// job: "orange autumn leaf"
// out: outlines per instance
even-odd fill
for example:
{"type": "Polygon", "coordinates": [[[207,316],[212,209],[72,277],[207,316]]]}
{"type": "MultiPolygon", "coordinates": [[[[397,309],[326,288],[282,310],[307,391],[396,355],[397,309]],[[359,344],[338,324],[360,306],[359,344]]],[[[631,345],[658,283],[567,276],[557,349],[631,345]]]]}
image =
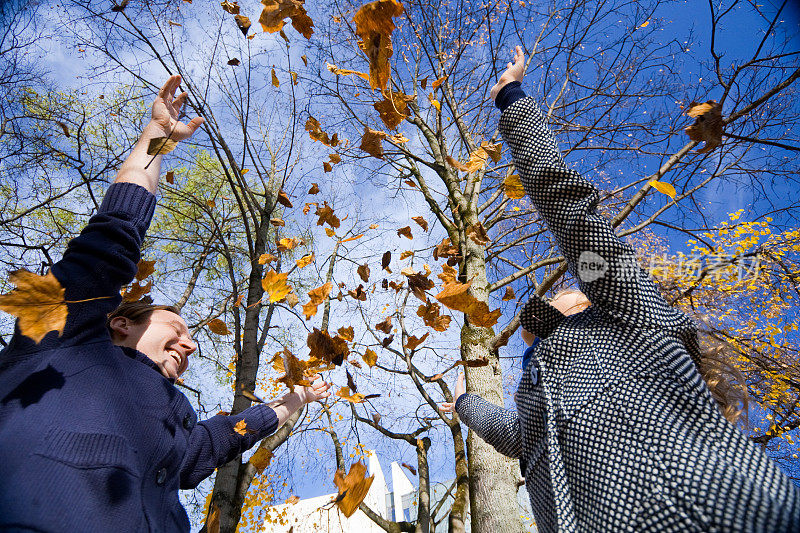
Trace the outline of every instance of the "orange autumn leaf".
{"type": "Polygon", "coordinates": [[[487,152],[483,148],[479,147],[474,151],[470,153],[470,158],[466,163],[462,163],[449,156],[446,159],[449,164],[454,167],[463,172],[470,173],[476,172],[484,167],[488,156],[487,152]]]}
{"type": "Polygon", "coordinates": [[[450,284],[457,283],[458,272],[454,268],[446,264],[442,266],[443,272],[436,277],[442,280],[444,287],[450,284]]]}
{"type": "Polygon", "coordinates": [[[240,11],[240,7],[236,1],[231,2],[231,1],[226,0],[221,3],[223,10],[232,15],[237,15],[240,11]]]}
{"type": "Polygon", "coordinates": [[[421,344],[426,340],[429,335],[430,334],[426,332],[423,336],[418,338],[412,335],[408,335],[405,344],[405,348],[412,351],[414,350],[421,344]]]}
{"type": "Polygon", "coordinates": [[[261,474],[271,461],[273,454],[270,450],[265,447],[260,446],[250,459],[249,461],[256,469],[259,474],[261,474]]]}
{"type": "Polygon", "coordinates": [[[271,71],[271,81],[273,86],[277,88],[279,87],[280,83],[275,71],[274,68],[271,71]]]}
{"type": "Polygon", "coordinates": [[[327,299],[332,289],[332,282],[327,282],[327,283],[308,292],[308,294],[310,301],[303,305],[303,311],[308,321],[312,316],[316,315],[318,306],[327,299]]]}
{"type": "Polygon", "coordinates": [[[325,232],[328,237],[335,237],[336,235],[334,230],[330,228],[326,227],[325,228],[325,232]]]}
{"type": "Polygon", "coordinates": [[[444,81],[445,81],[447,76],[446,75],[439,78],[432,83],[432,89],[436,89],[441,86],[444,81]]]}
{"type": "Polygon", "coordinates": [[[375,366],[377,362],[377,356],[376,352],[368,348],[367,348],[363,354],[362,358],[367,365],[371,367],[375,366]]]}
{"type": "Polygon", "coordinates": [[[239,294],[236,299],[233,305],[233,307],[239,307],[243,301],[244,300],[244,296],[243,294],[239,294]]]}
{"type": "Polygon", "coordinates": [[[354,338],[354,329],[351,325],[347,327],[340,327],[337,331],[337,333],[340,337],[349,342],[352,342],[354,338]]]}
{"type": "Polygon", "coordinates": [[[328,162],[323,162],[323,171],[326,173],[332,172],[333,168],[331,164],[328,162]]]}
{"type": "Polygon", "coordinates": [[[440,315],[440,305],[433,302],[428,302],[427,304],[418,306],[417,315],[423,318],[425,325],[432,327],[435,331],[442,332],[447,330],[451,321],[451,317],[446,315],[440,315]]]}
{"type": "Polygon", "coordinates": [[[499,309],[490,312],[487,303],[479,300],[469,292],[471,281],[467,283],[453,283],[447,284],[441,292],[436,295],[436,299],[449,308],[453,310],[462,312],[466,314],[471,322],[480,327],[491,327],[495,325],[501,314],[501,310],[499,309]]]}
{"type": "Polygon", "coordinates": [[[246,435],[247,431],[246,423],[244,419],[242,419],[234,425],[234,431],[239,434],[243,436],[246,435]]]}
{"type": "MultiPolygon", "coordinates": [[[[234,16],[234,19],[241,32],[246,36],[251,26],[251,22],[249,18],[240,14],[234,16]]],[[[253,36],[248,37],[252,38],[253,36]]]]}
{"type": "Polygon", "coordinates": [[[277,202],[284,206],[288,208],[292,208],[293,206],[287,194],[282,190],[280,190],[277,197],[277,202]]]}
{"type": "Polygon", "coordinates": [[[296,263],[297,267],[301,269],[310,264],[315,258],[315,257],[314,253],[310,253],[306,255],[297,260],[296,259],[296,263]]]}
{"type": "Polygon", "coordinates": [[[132,283],[128,289],[126,289],[123,295],[123,301],[128,302],[134,302],[140,300],[143,296],[151,291],[152,287],[152,280],[146,284],[144,286],[137,282],[132,283]]]}
{"type": "Polygon", "coordinates": [[[261,282],[263,290],[269,294],[269,302],[272,303],[278,302],[282,300],[291,292],[291,288],[287,283],[288,272],[279,273],[274,270],[269,270],[265,275],[261,282]]]}
{"type": "Polygon", "coordinates": [[[330,147],[336,147],[339,143],[337,133],[329,137],[329,135],[321,129],[321,125],[319,121],[310,115],[304,126],[309,135],[312,140],[321,142],[323,144],[330,147]]]}
{"type": "Polygon", "coordinates": [[[402,15],[404,11],[402,4],[396,0],[377,0],[362,6],[355,15],[354,20],[356,27],[356,33],[360,39],[358,43],[359,48],[365,53],[369,60],[369,80],[371,88],[385,90],[390,76],[390,69],[389,60],[393,54],[391,35],[395,27],[393,18],[402,15]]]}
{"type": "Polygon", "coordinates": [[[400,236],[404,236],[409,239],[413,239],[413,237],[410,226],[406,226],[397,230],[397,235],[400,236]]]}
{"type": "Polygon", "coordinates": [[[374,130],[366,126],[365,126],[361,141],[359,148],[376,158],[382,159],[384,153],[382,145],[382,139],[386,136],[385,132],[374,130]]]}
{"type": "Polygon", "coordinates": [[[308,15],[304,6],[304,0],[262,0],[262,4],[265,6],[260,16],[259,21],[262,27],[263,31],[270,33],[278,32],[282,30],[285,24],[285,19],[290,18],[292,22],[292,26],[308,40],[313,33],[314,24],[312,20],[308,15]]]}
{"type": "Polygon", "coordinates": [[[349,237],[341,240],[340,242],[343,243],[352,241],[357,240],[363,237],[364,236],[363,232],[362,234],[358,234],[354,236],[349,237]]]}
{"type": "Polygon", "coordinates": [[[61,336],[65,326],[68,312],[65,300],[65,290],[50,271],[43,277],[25,270],[17,270],[9,274],[9,280],[17,287],[10,292],[0,296],[0,309],[18,318],[18,326],[22,334],[32,339],[35,343],[39,343],[49,331],[57,331],[61,336]]]}
{"type": "Polygon", "coordinates": [[[351,395],[347,386],[342,386],[340,390],[336,392],[336,396],[340,397],[355,404],[363,403],[365,396],[361,393],[354,393],[351,395]]]}
{"type": "Polygon", "coordinates": [[[503,185],[505,195],[512,199],[522,199],[525,195],[525,191],[521,181],[519,175],[515,174],[510,174],[505,179],[503,185]]]}
{"type": "Polygon", "coordinates": [[[270,221],[271,224],[276,227],[283,227],[285,226],[285,222],[281,219],[277,218],[271,218],[270,221]]]}
{"type": "Polygon", "coordinates": [[[275,381],[283,383],[293,392],[296,385],[303,386],[310,386],[311,382],[307,379],[305,372],[308,366],[306,362],[300,360],[288,349],[284,348],[283,352],[275,355],[272,362],[274,368],[282,367],[284,375],[275,381]]]}
{"type": "Polygon", "coordinates": [[[426,220],[421,216],[414,216],[416,217],[412,217],[412,220],[416,222],[423,230],[423,231],[427,231],[428,229],[428,224],[426,220]]]}
{"type": "Polygon", "coordinates": [[[273,255],[274,254],[264,253],[266,254],[261,254],[258,259],[258,263],[262,265],[269,263],[278,259],[277,256],[273,255]]]}
{"type": "Polygon", "coordinates": [[[513,288],[511,286],[507,286],[506,291],[503,297],[502,296],[502,301],[509,301],[513,299],[514,299],[515,295],[513,288]]]}
{"type": "Polygon", "coordinates": [[[319,193],[320,191],[319,187],[317,183],[312,183],[312,187],[309,189],[308,194],[313,195],[315,195],[319,193]]]}
{"type": "Polygon", "coordinates": [[[369,75],[365,73],[353,70],[346,69],[340,68],[327,62],[327,69],[334,74],[338,76],[342,76],[355,75],[369,82],[369,75]]]}
{"type": "Polygon", "coordinates": [[[407,104],[414,100],[414,96],[405,94],[401,92],[394,92],[390,90],[385,90],[383,94],[384,99],[372,105],[379,113],[381,119],[388,129],[396,129],[410,114],[407,104]]]}
{"type": "Polygon", "coordinates": [[[481,147],[487,154],[492,160],[492,161],[496,163],[500,161],[502,152],[502,144],[500,143],[491,144],[487,141],[483,141],[481,144],[481,147]]]}
{"type": "Polygon", "coordinates": [[[143,259],[138,262],[137,268],[137,272],[135,276],[135,280],[141,281],[152,274],[154,271],[154,267],[155,261],[147,261],[143,259]]]}
{"type": "Polygon", "coordinates": [[[227,335],[231,334],[225,322],[218,318],[215,318],[207,323],[209,330],[213,333],[217,335],[227,335]]]}
{"type": "Polygon", "coordinates": [[[412,251],[405,251],[401,253],[399,259],[402,260],[403,260],[414,255],[414,252],[412,251]]]}
{"type": "Polygon", "coordinates": [[[381,331],[386,334],[391,333],[391,326],[392,320],[391,316],[387,316],[384,320],[376,324],[375,327],[377,330],[381,331]]]}
{"type": "Polygon", "coordinates": [[[692,141],[699,142],[705,141],[705,147],[699,150],[698,153],[708,153],[722,143],[723,125],[721,110],[721,106],[714,100],[709,100],[704,103],[692,102],[689,108],[686,112],[687,115],[696,119],[693,124],[684,129],[692,141]]]}
{"type": "Polygon", "coordinates": [[[279,252],[283,252],[291,250],[299,244],[299,240],[295,238],[281,238],[278,242],[277,248],[279,252]]]}

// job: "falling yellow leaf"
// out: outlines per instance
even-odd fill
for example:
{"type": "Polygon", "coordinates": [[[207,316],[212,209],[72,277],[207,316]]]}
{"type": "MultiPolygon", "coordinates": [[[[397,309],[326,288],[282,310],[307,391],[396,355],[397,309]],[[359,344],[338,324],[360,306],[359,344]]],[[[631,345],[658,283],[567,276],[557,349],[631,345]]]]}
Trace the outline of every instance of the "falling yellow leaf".
{"type": "Polygon", "coordinates": [[[371,367],[375,366],[377,362],[377,356],[376,352],[371,349],[367,348],[362,358],[367,365],[371,367]]]}
{"type": "Polygon", "coordinates": [[[207,323],[209,330],[213,333],[217,335],[227,335],[231,334],[225,322],[218,318],[215,318],[207,323]]]}
{"type": "Polygon", "coordinates": [[[337,330],[337,333],[340,337],[349,342],[352,342],[354,338],[354,329],[351,325],[346,327],[342,327],[337,330]]]}
{"type": "Polygon", "coordinates": [[[334,74],[338,76],[342,76],[355,75],[362,78],[367,81],[369,81],[369,75],[365,73],[353,70],[343,69],[329,63],[327,63],[327,69],[334,74]]]}
{"type": "Polygon", "coordinates": [[[686,113],[688,116],[696,118],[695,123],[685,128],[686,132],[692,141],[699,142],[705,141],[705,147],[699,150],[698,153],[705,153],[709,152],[721,144],[723,131],[723,124],[721,112],[721,107],[715,100],[709,100],[704,103],[692,102],[686,113]]]}
{"type": "Polygon", "coordinates": [[[313,261],[315,257],[314,253],[310,253],[306,255],[295,261],[298,268],[303,268],[308,265],[313,261]]]}
{"type": "Polygon", "coordinates": [[[439,78],[432,83],[432,89],[436,89],[441,86],[444,81],[445,81],[447,76],[446,75],[439,78]]]}
{"type": "Polygon", "coordinates": [[[303,311],[308,321],[312,316],[316,315],[318,306],[327,299],[332,289],[332,282],[327,282],[327,283],[308,292],[308,294],[310,301],[303,305],[303,311]]]}
{"type": "Polygon", "coordinates": [[[324,228],[325,232],[328,237],[335,237],[335,232],[333,229],[326,227],[324,228]]]}
{"type": "Polygon", "coordinates": [[[177,141],[164,137],[151,138],[148,144],[147,153],[149,155],[161,155],[169,153],[175,149],[178,143],[177,141]]]}
{"type": "Polygon", "coordinates": [[[651,180],[648,184],[660,192],[671,197],[674,200],[676,197],[676,191],[673,185],[668,183],[656,180],[651,180]]]}
{"type": "Polygon", "coordinates": [[[639,29],[647,27],[650,23],[650,20],[647,20],[639,26],[638,27],[639,29]]]}
{"type": "Polygon", "coordinates": [[[279,252],[283,252],[291,250],[299,244],[299,240],[295,238],[281,238],[278,242],[277,248],[279,252]]]}
{"type": "Polygon", "coordinates": [[[340,397],[355,404],[362,403],[364,400],[364,395],[360,393],[354,393],[351,395],[348,387],[345,386],[340,388],[340,390],[336,392],[336,396],[340,397]]]}
{"type": "Polygon", "coordinates": [[[359,9],[354,18],[356,33],[360,39],[358,43],[360,49],[365,53],[369,60],[369,80],[371,88],[382,90],[386,89],[390,75],[390,69],[389,60],[393,54],[391,35],[395,27],[392,17],[398,17],[404,13],[402,4],[396,0],[378,0],[364,5],[359,9]]]}
{"type": "Polygon", "coordinates": [[[515,174],[511,174],[506,177],[503,186],[505,195],[512,199],[519,199],[525,197],[525,191],[521,181],[519,175],[515,174]]]}
{"type": "Polygon", "coordinates": [[[270,33],[281,32],[285,24],[284,19],[290,18],[292,22],[292,26],[308,40],[313,33],[314,24],[312,20],[308,15],[304,6],[304,0],[262,0],[262,4],[265,6],[260,16],[259,21],[262,27],[263,31],[270,33]]]}
{"type": "Polygon", "coordinates": [[[435,99],[433,93],[429,93],[431,94],[428,94],[428,98],[431,105],[437,109],[437,111],[441,112],[441,105],[439,101],[435,99]]]}
{"type": "Polygon", "coordinates": [[[414,255],[414,252],[412,251],[405,251],[401,253],[399,259],[402,260],[403,260],[414,255]]]}
{"type": "Polygon", "coordinates": [[[262,287],[269,295],[269,302],[272,303],[278,302],[282,300],[288,295],[292,288],[287,283],[288,272],[278,273],[274,270],[269,270],[265,275],[261,282],[262,287]]]}
{"type": "Polygon", "coordinates": [[[65,290],[50,271],[43,277],[25,270],[17,270],[9,274],[9,280],[17,287],[9,293],[0,296],[0,309],[18,318],[18,325],[21,333],[38,343],[51,331],[57,331],[60,336],[63,332],[66,322],[68,310],[65,300],[65,290]]]}
{"type": "Polygon", "coordinates": [[[273,261],[277,261],[278,257],[272,254],[266,253],[260,255],[258,261],[259,264],[263,265],[273,261]]]}

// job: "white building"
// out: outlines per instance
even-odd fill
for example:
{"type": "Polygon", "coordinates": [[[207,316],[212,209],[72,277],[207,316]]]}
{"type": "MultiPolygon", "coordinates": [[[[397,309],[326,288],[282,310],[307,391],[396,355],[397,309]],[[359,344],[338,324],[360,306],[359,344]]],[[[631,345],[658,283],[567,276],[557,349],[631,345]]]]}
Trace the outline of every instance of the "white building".
{"type": "MultiPolygon", "coordinates": [[[[358,508],[350,518],[346,518],[333,503],[338,493],[331,494],[300,500],[293,504],[289,503],[270,507],[261,533],[329,533],[383,533],[385,532],[358,508]]],[[[413,521],[416,517],[416,500],[417,490],[396,461],[391,463],[392,490],[390,491],[380,464],[374,451],[367,451],[368,463],[368,475],[374,475],[374,480],[363,502],[377,514],[390,521],[413,521]]],[[[526,531],[536,532],[531,516],[527,493],[523,487],[518,497],[521,507],[521,514],[526,517],[526,531]]],[[[441,498],[445,496],[450,484],[438,483],[431,486],[431,507],[434,508],[441,498]]],[[[446,530],[446,518],[442,524],[446,530]]],[[[470,530],[468,521],[466,531],[470,530]]]]}

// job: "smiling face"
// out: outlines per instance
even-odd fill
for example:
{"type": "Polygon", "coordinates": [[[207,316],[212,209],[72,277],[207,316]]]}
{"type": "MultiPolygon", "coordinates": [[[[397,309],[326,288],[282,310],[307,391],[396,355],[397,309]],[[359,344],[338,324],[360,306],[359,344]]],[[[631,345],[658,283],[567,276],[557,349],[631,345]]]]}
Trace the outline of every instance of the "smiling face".
{"type": "Polygon", "coordinates": [[[128,318],[121,316],[114,317],[110,323],[114,344],[133,348],[139,351],[156,363],[163,376],[170,378],[177,378],[188,368],[188,358],[197,348],[189,333],[186,323],[180,316],[170,311],[159,309],[153,311],[148,318],[139,323],[135,322],[128,318]]]}

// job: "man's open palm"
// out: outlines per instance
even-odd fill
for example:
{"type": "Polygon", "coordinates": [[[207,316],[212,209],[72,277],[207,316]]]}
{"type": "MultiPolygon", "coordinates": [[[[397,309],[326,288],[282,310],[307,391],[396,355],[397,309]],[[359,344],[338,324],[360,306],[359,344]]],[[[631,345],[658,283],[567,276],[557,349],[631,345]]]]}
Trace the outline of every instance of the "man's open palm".
{"type": "Polygon", "coordinates": [[[164,130],[164,136],[169,136],[171,140],[180,141],[189,138],[200,126],[205,120],[201,117],[195,117],[187,125],[179,121],[180,111],[188,96],[188,92],[183,92],[176,97],[174,95],[181,81],[181,75],[172,75],[160,90],[152,106],[152,121],[164,130]]]}

